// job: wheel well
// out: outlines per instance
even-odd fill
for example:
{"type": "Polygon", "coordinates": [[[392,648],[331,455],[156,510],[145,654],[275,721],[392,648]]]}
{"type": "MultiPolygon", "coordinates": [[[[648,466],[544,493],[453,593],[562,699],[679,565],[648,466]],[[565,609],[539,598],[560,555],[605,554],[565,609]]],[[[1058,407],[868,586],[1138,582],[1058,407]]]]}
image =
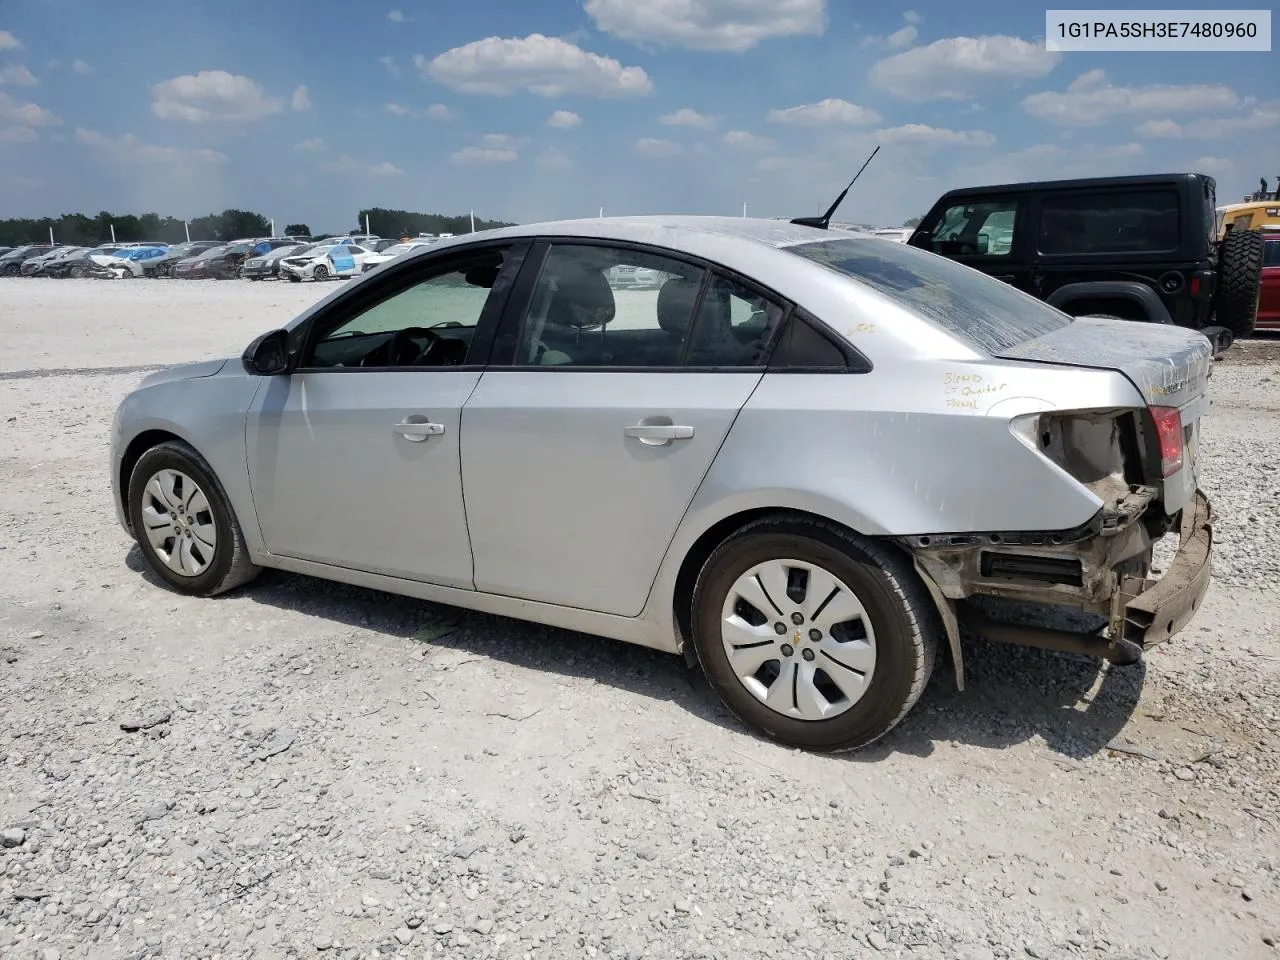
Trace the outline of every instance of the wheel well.
{"type": "Polygon", "coordinates": [[[1136,301],[1122,297],[1082,297],[1069,300],[1062,304],[1061,309],[1072,316],[1081,316],[1097,314],[1114,316],[1127,320],[1144,322],[1149,319],[1146,310],[1136,301]]]}
{"type": "MultiPolygon", "coordinates": [[[[700,535],[688,551],[677,574],[673,595],[674,615],[679,643],[687,661],[692,665],[696,656],[692,642],[692,603],[694,589],[698,575],[706,561],[719,545],[748,524],[768,516],[780,518],[794,517],[807,518],[832,523],[827,517],[807,511],[787,508],[758,508],[738,513],[722,519],[700,535]]],[[[859,532],[839,524],[851,534],[859,532]]]]}
{"type": "Polygon", "coordinates": [[[129,523],[128,496],[128,484],[134,468],[138,461],[147,450],[166,442],[185,442],[180,437],[167,431],[157,429],[143,432],[133,439],[126,448],[121,463],[118,487],[125,518],[129,523]]]}

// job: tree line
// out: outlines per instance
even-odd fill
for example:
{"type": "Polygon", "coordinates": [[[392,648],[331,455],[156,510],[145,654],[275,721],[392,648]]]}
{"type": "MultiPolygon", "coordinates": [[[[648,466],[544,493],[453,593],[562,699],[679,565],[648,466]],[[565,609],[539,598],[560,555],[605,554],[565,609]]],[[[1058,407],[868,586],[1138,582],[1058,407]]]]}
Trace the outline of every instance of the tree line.
{"type": "MultiPolygon", "coordinates": [[[[153,241],[175,243],[191,240],[231,240],[244,237],[264,237],[271,234],[271,221],[253,211],[228,209],[186,221],[154,213],[120,214],[104,211],[92,216],[79,213],[56,217],[0,219],[0,246],[16,246],[34,243],[49,243],[51,228],[54,242],[67,245],[94,246],[112,241],[125,242],[153,241]]],[[[431,214],[376,208],[359,211],[356,224],[348,232],[364,232],[366,215],[371,233],[387,238],[422,233],[465,233],[471,230],[470,215],[431,214]]],[[[333,236],[335,233],[313,234],[306,223],[296,223],[283,226],[281,235],[333,236]]],[[[510,225],[504,222],[476,219],[476,230],[510,225]]]]}

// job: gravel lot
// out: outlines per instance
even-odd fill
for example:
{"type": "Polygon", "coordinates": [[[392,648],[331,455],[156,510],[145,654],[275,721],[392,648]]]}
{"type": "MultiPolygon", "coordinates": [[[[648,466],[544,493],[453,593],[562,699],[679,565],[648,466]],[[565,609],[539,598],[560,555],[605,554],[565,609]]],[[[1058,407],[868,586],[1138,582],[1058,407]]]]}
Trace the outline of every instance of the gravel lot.
{"type": "Polygon", "coordinates": [[[1215,583],[1198,620],[1140,666],[1109,670],[1082,658],[966,641],[966,691],[942,668],[909,720],[866,754],[832,759],[766,745],[735,723],[679,659],[612,642],[274,572],[219,600],[189,600],[161,588],[113,518],[106,473],[107,434],[114,407],[148,367],[230,353],[335,286],[331,284],[0,280],[0,601],[0,958],[165,957],[851,958],[1280,957],[1280,642],[1280,356],[1276,341],[1244,342],[1215,371],[1204,445],[1206,483],[1218,513],[1215,583]]]}

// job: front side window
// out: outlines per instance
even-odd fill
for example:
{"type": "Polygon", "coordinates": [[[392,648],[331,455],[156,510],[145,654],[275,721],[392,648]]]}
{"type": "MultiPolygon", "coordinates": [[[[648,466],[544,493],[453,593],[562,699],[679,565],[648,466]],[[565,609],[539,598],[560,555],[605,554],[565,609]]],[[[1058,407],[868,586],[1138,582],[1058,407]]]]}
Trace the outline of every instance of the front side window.
{"type": "Polygon", "coordinates": [[[947,208],[931,232],[932,251],[944,256],[1009,256],[1012,250],[1018,202],[1014,200],[992,200],[960,203],[947,208]]]}
{"type": "Polygon", "coordinates": [[[1179,195],[1174,189],[1134,190],[1047,195],[1041,200],[1039,251],[1045,254],[1141,253],[1166,252],[1178,249],[1180,236],[1179,195]]]}
{"type": "Polygon", "coordinates": [[[505,259],[505,251],[487,251],[408,286],[351,316],[337,318],[316,340],[308,367],[330,368],[339,367],[383,368],[457,366],[465,363],[471,342],[505,259]]]}
{"type": "Polygon", "coordinates": [[[703,269],[668,257],[603,245],[553,244],[545,258],[523,319],[513,361],[515,365],[642,368],[678,366],[703,279],[703,269]]]}
{"type": "Polygon", "coordinates": [[[976,349],[993,355],[1071,324],[1070,316],[1007,284],[957,262],[902,244],[888,244],[874,238],[862,239],[852,238],[799,244],[785,249],[870,288],[930,321],[976,349]]]}

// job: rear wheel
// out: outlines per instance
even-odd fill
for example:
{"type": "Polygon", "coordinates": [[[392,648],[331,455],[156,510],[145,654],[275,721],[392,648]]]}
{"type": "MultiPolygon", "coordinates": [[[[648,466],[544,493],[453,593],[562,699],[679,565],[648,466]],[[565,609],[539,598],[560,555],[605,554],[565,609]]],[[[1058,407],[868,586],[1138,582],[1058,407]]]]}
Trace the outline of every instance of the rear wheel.
{"type": "Polygon", "coordinates": [[[167,442],[147,450],[136,463],[128,484],[128,510],[135,539],[153,571],[179,592],[208,597],[229,590],[254,578],[261,571],[249,558],[239,523],[211,468],[191,447],[179,442],[167,442]]]}
{"type": "Polygon", "coordinates": [[[701,570],[694,592],[692,621],[695,647],[705,674],[724,704],[742,721],[787,745],[819,752],[863,748],[892,730],[917,702],[933,668],[938,630],[933,606],[908,561],[883,546],[848,533],[834,525],[803,518],[768,518],[748,525],[717,548],[701,570]]]}
{"type": "Polygon", "coordinates": [[[1261,291],[1261,276],[1265,243],[1261,232],[1254,230],[1231,230],[1221,244],[1219,254],[1219,273],[1215,307],[1216,323],[1229,329],[1235,337],[1246,337],[1254,332],[1261,291]]]}

